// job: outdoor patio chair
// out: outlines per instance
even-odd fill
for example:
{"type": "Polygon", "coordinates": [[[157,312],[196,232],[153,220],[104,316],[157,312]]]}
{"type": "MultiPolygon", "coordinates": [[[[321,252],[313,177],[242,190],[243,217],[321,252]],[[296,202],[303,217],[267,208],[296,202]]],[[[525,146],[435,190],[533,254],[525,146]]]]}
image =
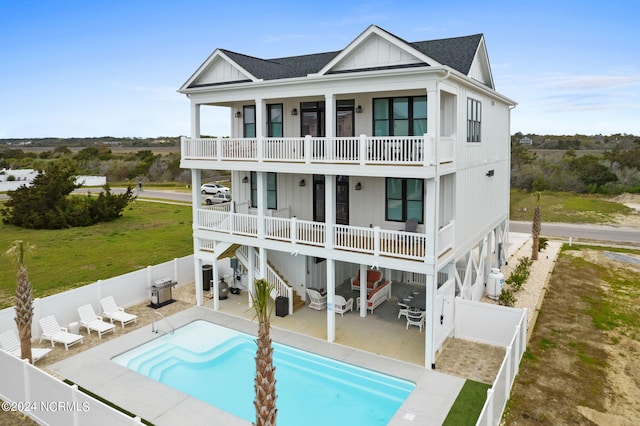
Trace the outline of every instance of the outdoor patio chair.
{"type": "MultiPolygon", "coordinates": [[[[13,330],[9,330],[0,334],[0,346],[2,349],[19,358],[21,357],[21,348],[19,340],[17,335],[13,330]]],[[[31,354],[33,363],[40,359],[49,353],[52,349],[44,348],[31,348],[31,354]]]]}
{"type": "Polygon", "coordinates": [[[68,347],[79,342],[83,343],[83,336],[78,334],[69,333],[67,328],[63,327],[60,327],[54,315],[50,315],[40,319],[39,323],[43,333],[40,338],[40,343],[43,339],[50,340],[53,347],[56,342],[64,344],[66,351],[68,347]]]}
{"type": "Polygon", "coordinates": [[[313,309],[320,310],[324,310],[327,305],[327,295],[322,296],[317,290],[307,289],[306,292],[310,300],[309,307],[313,309]]]}
{"type": "Polygon", "coordinates": [[[117,306],[115,299],[111,296],[109,296],[104,298],[100,301],[103,312],[103,318],[109,319],[112,324],[116,321],[117,322],[121,322],[123,329],[126,324],[133,323],[131,322],[137,323],[137,317],[136,315],[125,312],[123,308],[117,306]]]}
{"type": "Polygon", "coordinates": [[[416,232],[417,230],[418,221],[414,218],[411,218],[406,221],[405,226],[404,232],[416,232]]]}
{"type": "Polygon", "coordinates": [[[406,316],[407,320],[406,327],[407,331],[410,325],[414,325],[419,327],[421,333],[425,323],[425,312],[420,310],[413,309],[409,309],[406,316]]]}
{"type": "Polygon", "coordinates": [[[103,321],[101,317],[96,315],[92,305],[88,304],[81,306],[77,308],[78,313],[80,317],[80,325],[86,327],[88,334],[93,330],[98,332],[99,337],[100,339],[103,333],[111,332],[115,332],[115,325],[107,322],[103,321]]]}
{"type": "Polygon", "coordinates": [[[353,297],[346,301],[343,296],[335,295],[335,299],[334,308],[336,314],[340,314],[342,317],[344,313],[353,310],[353,301],[354,303],[353,297]]]}
{"type": "Polygon", "coordinates": [[[409,310],[409,306],[406,304],[402,302],[400,298],[398,298],[398,302],[397,303],[399,308],[398,315],[398,319],[400,319],[403,315],[406,319],[409,310]]]}

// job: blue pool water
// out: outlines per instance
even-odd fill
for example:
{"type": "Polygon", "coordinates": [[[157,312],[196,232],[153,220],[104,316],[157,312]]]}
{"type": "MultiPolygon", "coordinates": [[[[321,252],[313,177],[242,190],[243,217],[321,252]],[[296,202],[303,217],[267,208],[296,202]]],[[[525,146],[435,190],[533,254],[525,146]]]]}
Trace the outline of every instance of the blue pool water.
{"type": "MultiPolygon", "coordinates": [[[[177,329],[173,335],[167,335],[113,358],[115,362],[251,422],[255,421],[254,388],[256,343],[253,336],[230,330],[205,321],[198,320],[177,329]]],[[[273,343],[279,425],[386,425],[414,388],[413,383],[276,343],[273,343]]]]}

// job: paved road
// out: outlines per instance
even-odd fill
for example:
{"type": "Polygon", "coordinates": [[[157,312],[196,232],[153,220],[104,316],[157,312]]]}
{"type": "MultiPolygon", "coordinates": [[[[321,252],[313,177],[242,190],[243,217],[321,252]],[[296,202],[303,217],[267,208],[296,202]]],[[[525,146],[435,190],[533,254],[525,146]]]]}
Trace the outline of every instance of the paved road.
{"type": "MultiPolygon", "coordinates": [[[[640,246],[640,229],[625,227],[619,227],[604,225],[595,225],[591,224],[587,225],[578,224],[548,223],[542,223],[541,235],[549,237],[557,237],[572,238],[576,243],[580,240],[589,240],[626,243],[633,243],[640,246]]],[[[531,222],[524,222],[510,221],[510,231],[514,232],[531,233],[531,222]]]]}
{"type": "MultiPolygon", "coordinates": [[[[572,238],[576,243],[580,240],[601,241],[623,243],[629,243],[640,245],[640,229],[625,227],[618,227],[603,225],[591,225],[552,223],[544,223],[543,221],[541,235],[549,237],[553,237],[572,238]]],[[[133,191],[141,198],[148,198],[191,203],[191,193],[166,190],[148,190],[146,189],[141,192],[133,191]]],[[[510,232],[531,233],[531,222],[526,222],[510,221],[510,232]]],[[[100,192],[101,188],[93,188],[89,189],[83,189],[78,192],[84,193],[88,190],[95,193],[100,192]]],[[[122,193],[125,188],[112,188],[113,193],[122,193]]]]}

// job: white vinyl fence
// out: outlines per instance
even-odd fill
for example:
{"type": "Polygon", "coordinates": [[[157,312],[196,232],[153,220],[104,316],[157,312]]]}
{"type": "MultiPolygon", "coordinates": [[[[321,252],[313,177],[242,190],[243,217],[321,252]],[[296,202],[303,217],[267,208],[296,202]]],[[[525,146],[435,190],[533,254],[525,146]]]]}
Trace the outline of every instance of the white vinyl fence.
{"type": "MultiPolygon", "coordinates": [[[[140,419],[128,416],[112,408],[82,392],[75,386],[69,385],[53,377],[28,363],[0,350],[0,369],[2,376],[0,383],[0,397],[3,401],[5,411],[20,411],[32,418],[40,424],[63,425],[94,425],[98,424],[121,425],[141,425],[140,419]]],[[[45,316],[53,314],[62,326],[78,320],[77,307],[86,304],[91,304],[96,312],[101,312],[99,300],[107,296],[113,296],[120,306],[127,307],[150,300],[150,287],[156,279],[169,278],[181,285],[194,283],[194,255],[190,255],[140,270],[46,297],[34,300],[34,313],[32,334],[35,340],[40,336],[39,319],[45,316]]],[[[13,307],[0,311],[0,331],[15,329],[15,311],[13,307]]]]}
{"type": "Polygon", "coordinates": [[[48,374],[36,367],[0,349],[0,362],[3,378],[0,382],[0,397],[3,411],[20,411],[41,425],[68,425],[72,426],[89,425],[142,425],[140,418],[126,415],[80,391],[76,385],[69,385],[48,374]]]}
{"type": "Polygon", "coordinates": [[[456,298],[456,319],[455,336],[465,339],[498,346],[505,346],[505,357],[496,378],[491,387],[487,392],[487,399],[477,422],[476,426],[495,426],[499,425],[516,376],[519,370],[519,364],[526,349],[527,329],[527,309],[512,308],[465,300],[456,298]]]}
{"type": "MultiPolygon", "coordinates": [[[[150,287],[155,280],[167,277],[181,285],[194,282],[194,276],[195,272],[193,254],[185,257],[177,259],[119,276],[103,280],[71,290],[34,300],[34,316],[32,324],[32,334],[33,338],[39,338],[41,334],[39,319],[49,315],[55,315],[58,322],[63,327],[72,322],[79,321],[77,307],[86,304],[91,304],[97,314],[101,312],[100,299],[109,296],[113,296],[119,306],[127,307],[150,300],[150,287]]],[[[15,329],[15,312],[13,307],[0,310],[0,331],[15,329]]]]}

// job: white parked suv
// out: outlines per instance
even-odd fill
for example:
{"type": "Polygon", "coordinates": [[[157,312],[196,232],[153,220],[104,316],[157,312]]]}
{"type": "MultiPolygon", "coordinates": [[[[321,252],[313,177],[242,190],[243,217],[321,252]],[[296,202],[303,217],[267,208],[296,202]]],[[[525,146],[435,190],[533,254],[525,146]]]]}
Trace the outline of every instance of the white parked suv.
{"type": "Polygon", "coordinates": [[[216,183],[206,183],[208,184],[203,184],[201,187],[201,193],[204,194],[212,194],[225,193],[229,193],[229,188],[220,184],[216,183]]]}
{"type": "Polygon", "coordinates": [[[212,196],[210,196],[206,197],[205,202],[208,205],[218,204],[230,202],[231,200],[231,195],[227,193],[219,193],[212,196]]]}

